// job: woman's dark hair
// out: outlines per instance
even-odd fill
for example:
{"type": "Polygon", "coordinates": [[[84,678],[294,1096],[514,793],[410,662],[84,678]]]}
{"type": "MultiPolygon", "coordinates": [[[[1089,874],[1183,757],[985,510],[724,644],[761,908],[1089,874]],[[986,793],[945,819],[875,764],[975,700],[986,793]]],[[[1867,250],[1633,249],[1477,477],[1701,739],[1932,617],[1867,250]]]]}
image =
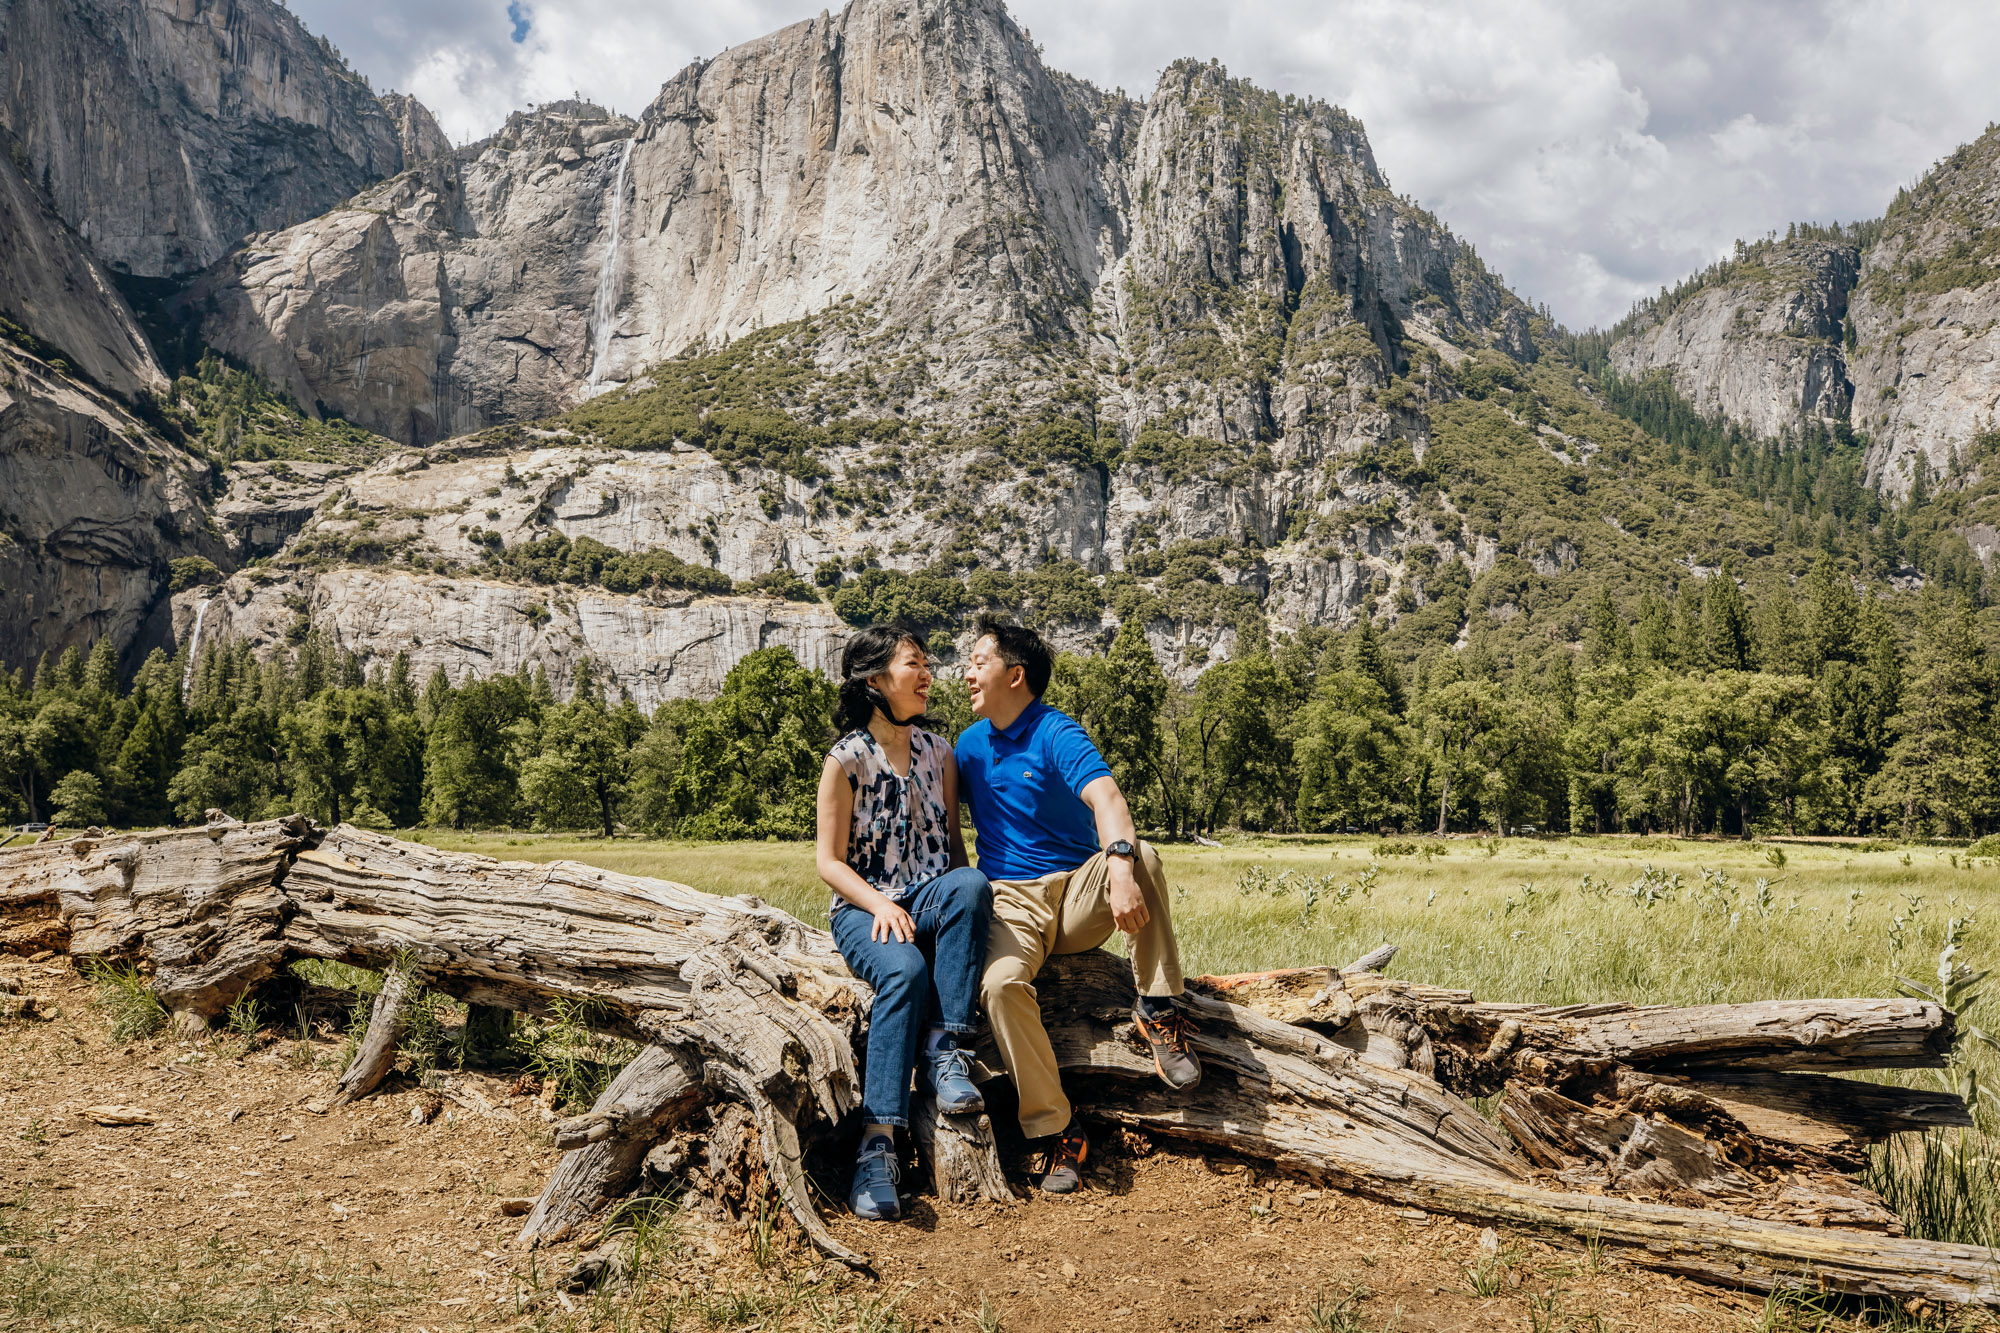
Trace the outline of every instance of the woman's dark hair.
{"type": "Polygon", "coordinates": [[[1053,670],[1053,654],[1048,644],[1035,630],[992,617],[982,616],[977,623],[974,639],[992,637],[1001,662],[1008,667],[1023,667],[1025,682],[1037,699],[1047,691],[1053,670]]]}
{"type": "Polygon", "coordinates": [[[843,734],[867,728],[878,708],[895,726],[923,722],[923,715],[907,719],[897,718],[882,693],[869,684],[867,679],[888,669],[903,643],[911,643],[928,655],[927,641],[919,630],[898,621],[865,626],[846,643],[841,655],[841,680],[834,718],[837,730],[843,734]]]}

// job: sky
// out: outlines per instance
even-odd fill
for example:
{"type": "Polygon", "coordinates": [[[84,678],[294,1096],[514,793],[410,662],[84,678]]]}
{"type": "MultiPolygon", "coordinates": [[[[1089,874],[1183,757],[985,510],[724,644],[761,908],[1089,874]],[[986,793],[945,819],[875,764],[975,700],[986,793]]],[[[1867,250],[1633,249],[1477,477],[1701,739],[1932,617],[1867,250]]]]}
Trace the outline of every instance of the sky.
{"type": "MultiPolygon", "coordinates": [[[[1516,292],[1576,329],[1613,323],[1637,300],[1789,221],[1842,222],[1879,215],[1898,188],[2000,116],[2000,6],[1988,0],[1112,0],[1010,0],[1010,13],[1040,44],[1049,66],[1142,96],[1177,57],[1219,58],[1231,73],[1279,91],[1325,98],[1361,118],[1388,180],[1468,240],[1516,292]]],[[[308,28],[331,39],[377,89],[411,92],[431,108],[455,143],[490,134],[512,110],[576,93],[634,115],[688,62],[820,12],[819,0],[288,0],[308,28]]]]}

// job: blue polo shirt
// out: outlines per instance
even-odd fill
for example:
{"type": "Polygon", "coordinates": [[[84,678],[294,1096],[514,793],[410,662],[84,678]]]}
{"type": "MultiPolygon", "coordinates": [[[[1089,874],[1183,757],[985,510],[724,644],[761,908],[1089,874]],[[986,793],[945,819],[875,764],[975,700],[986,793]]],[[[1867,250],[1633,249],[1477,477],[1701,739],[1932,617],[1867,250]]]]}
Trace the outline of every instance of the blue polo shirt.
{"type": "Polygon", "coordinates": [[[956,742],[959,777],[977,834],[978,868],[991,879],[1020,880],[1076,869],[1099,851],[1095,817],[1079,796],[1085,785],[1111,772],[1083,727],[1065,714],[1036,699],[1008,728],[998,729],[982,718],[964,731],[956,742]]]}

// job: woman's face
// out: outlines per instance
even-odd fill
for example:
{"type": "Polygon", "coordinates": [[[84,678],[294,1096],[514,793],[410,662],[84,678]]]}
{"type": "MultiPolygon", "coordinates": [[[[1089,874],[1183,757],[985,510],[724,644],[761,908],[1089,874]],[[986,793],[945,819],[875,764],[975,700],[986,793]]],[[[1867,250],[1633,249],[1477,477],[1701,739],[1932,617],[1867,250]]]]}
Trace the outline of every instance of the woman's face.
{"type": "Polygon", "coordinates": [[[899,644],[888,668],[869,678],[869,683],[882,693],[898,718],[908,718],[927,711],[932,675],[925,653],[913,642],[906,640],[899,644]]]}

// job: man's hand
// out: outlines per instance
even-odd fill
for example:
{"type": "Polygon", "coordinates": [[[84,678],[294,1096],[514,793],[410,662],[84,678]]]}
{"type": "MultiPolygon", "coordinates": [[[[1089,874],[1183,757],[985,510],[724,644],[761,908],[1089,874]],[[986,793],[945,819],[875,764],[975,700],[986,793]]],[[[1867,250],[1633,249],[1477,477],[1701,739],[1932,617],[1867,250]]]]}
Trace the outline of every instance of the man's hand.
{"type": "Polygon", "coordinates": [[[1148,923],[1150,915],[1134,873],[1132,858],[1123,856],[1106,856],[1109,879],[1108,900],[1118,929],[1128,934],[1134,934],[1148,923]]]}

